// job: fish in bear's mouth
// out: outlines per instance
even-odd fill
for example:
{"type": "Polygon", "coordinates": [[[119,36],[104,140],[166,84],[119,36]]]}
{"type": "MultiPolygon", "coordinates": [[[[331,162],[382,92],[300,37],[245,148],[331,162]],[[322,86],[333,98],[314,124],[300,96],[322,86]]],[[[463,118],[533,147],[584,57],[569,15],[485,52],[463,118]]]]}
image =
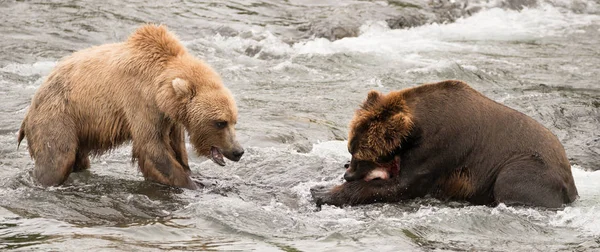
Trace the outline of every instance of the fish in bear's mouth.
{"type": "Polygon", "coordinates": [[[378,180],[384,180],[392,178],[398,176],[400,168],[400,157],[396,154],[393,159],[389,162],[385,163],[375,163],[376,167],[371,170],[364,178],[365,181],[378,180]]]}

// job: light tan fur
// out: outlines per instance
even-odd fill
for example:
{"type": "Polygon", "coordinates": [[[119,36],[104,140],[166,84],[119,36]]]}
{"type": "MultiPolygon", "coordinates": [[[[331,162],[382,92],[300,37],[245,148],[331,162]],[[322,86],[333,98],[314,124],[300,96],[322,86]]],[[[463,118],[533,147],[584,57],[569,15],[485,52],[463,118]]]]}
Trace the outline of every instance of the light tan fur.
{"type": "Polygon", "coordinates": [[[197,187],[190,179],[184,135],[186,129],[197,154],[209,157],[211,146],[219,147],[228,158],[235,152],[244,152],[235,139],[235,125],[237,121],[237,111],[235,102],[229,90],[223,85],[220,77],[210,66],[189,54],[185,48],[165,26],[145,25],[134,32],[125,42],[101,45],[76,52],[59,63],[38,90],[25,117],[18,137],[19,143],[26,136],[31,156],[36,160],[34,176],[43,186],[59,185],[65,181],[70,172],[85,169],[89,166],[88,154],[99,155],[130,140],[133,142],[133,160],[137,160],[140,168],[146,179],[169,185],[191,188],[197,187]],[[224,129],[215,128],[215,123],[220,121],[228,123],[224,129]]]}

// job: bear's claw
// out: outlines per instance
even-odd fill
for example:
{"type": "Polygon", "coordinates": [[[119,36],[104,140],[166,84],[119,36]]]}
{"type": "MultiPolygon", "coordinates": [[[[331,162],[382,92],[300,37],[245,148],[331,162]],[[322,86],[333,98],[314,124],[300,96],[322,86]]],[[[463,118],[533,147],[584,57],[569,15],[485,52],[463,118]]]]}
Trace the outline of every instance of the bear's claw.
{"type": "Polygon", "coordinates": [[[322,205],[326,204],[330,201],[331,197],[330,188],[326,186],[320,185],[314,187],[310,189],[310,192],[315,203],[318,209],[320,209],[322,205]]]}

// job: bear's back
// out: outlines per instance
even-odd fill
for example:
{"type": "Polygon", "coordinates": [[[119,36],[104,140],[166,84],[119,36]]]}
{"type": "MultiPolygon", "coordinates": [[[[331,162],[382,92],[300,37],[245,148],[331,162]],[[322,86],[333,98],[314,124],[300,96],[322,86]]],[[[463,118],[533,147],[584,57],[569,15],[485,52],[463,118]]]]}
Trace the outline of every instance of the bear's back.
{"type": "Polygon", "coordinates": [[[403,94],[409,107],[414,108],[413,119],[425,136],[436,135],[447,139],[449,136],[453,141],[456,148],[473,149],[483,153],[495,153],[486,157],[492,164],[504,162],[506,158],[514,157],[515,153],[519,153],[523,155],[536,156],[549,165],[554,166],[570,167],[564,148],[558,139],[550,130],[534,119],[516,110],[490,99],[461,81],[446,81],[437,83],[421,85],[408,90],[403,94]],[[419,111],[427,112],[419,115],[419,111]]]}

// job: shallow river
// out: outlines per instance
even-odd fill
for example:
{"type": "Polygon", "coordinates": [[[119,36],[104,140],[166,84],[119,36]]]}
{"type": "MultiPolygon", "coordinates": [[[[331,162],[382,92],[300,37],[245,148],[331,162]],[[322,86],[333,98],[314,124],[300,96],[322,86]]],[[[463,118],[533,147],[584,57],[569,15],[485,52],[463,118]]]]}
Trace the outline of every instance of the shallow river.
{"type": "Polygon", "coordinates": [[[600,170],[600,134],[600,2],[596,0],[567,0],[445,1],[341,1],[301,0],[279,1],[138,1],[5,1],[0,3],[0,248],[18,250],[103,251],[201,250],[278,251],[448,251],[461,250],[490,251],[600,251],[600,170]],[[64,186],[46,189],[35,186],[29,174],[33,167],[24,144],[17,151],[16,134],[34,92],[61,57],[93,45],[123,40],[142,22],[164,23],[179,36],[191,52],[215,67],[235,95],[239,109],[238,138],[247,150],[241,161],[221,167],[203,158],[191,157],[191,170],[207,187],[199,191],[172,189],[144,182],[140,172],[130,164],[130,144],[92,161],[91,172],[72,175],[64,186]],[[489,97],[535,118],[555,133],[568,151],[580,197],[576,202],[560,210],[499,206],[494,208],[423,199],[399,203],[340,208],[326,206],[317,212],[309,192],[311,186],[341,184],[344,164],[349,158],[346,145],[348,121],[369,90],[389,91],[446,79],[462,79],[489,97]]]}

